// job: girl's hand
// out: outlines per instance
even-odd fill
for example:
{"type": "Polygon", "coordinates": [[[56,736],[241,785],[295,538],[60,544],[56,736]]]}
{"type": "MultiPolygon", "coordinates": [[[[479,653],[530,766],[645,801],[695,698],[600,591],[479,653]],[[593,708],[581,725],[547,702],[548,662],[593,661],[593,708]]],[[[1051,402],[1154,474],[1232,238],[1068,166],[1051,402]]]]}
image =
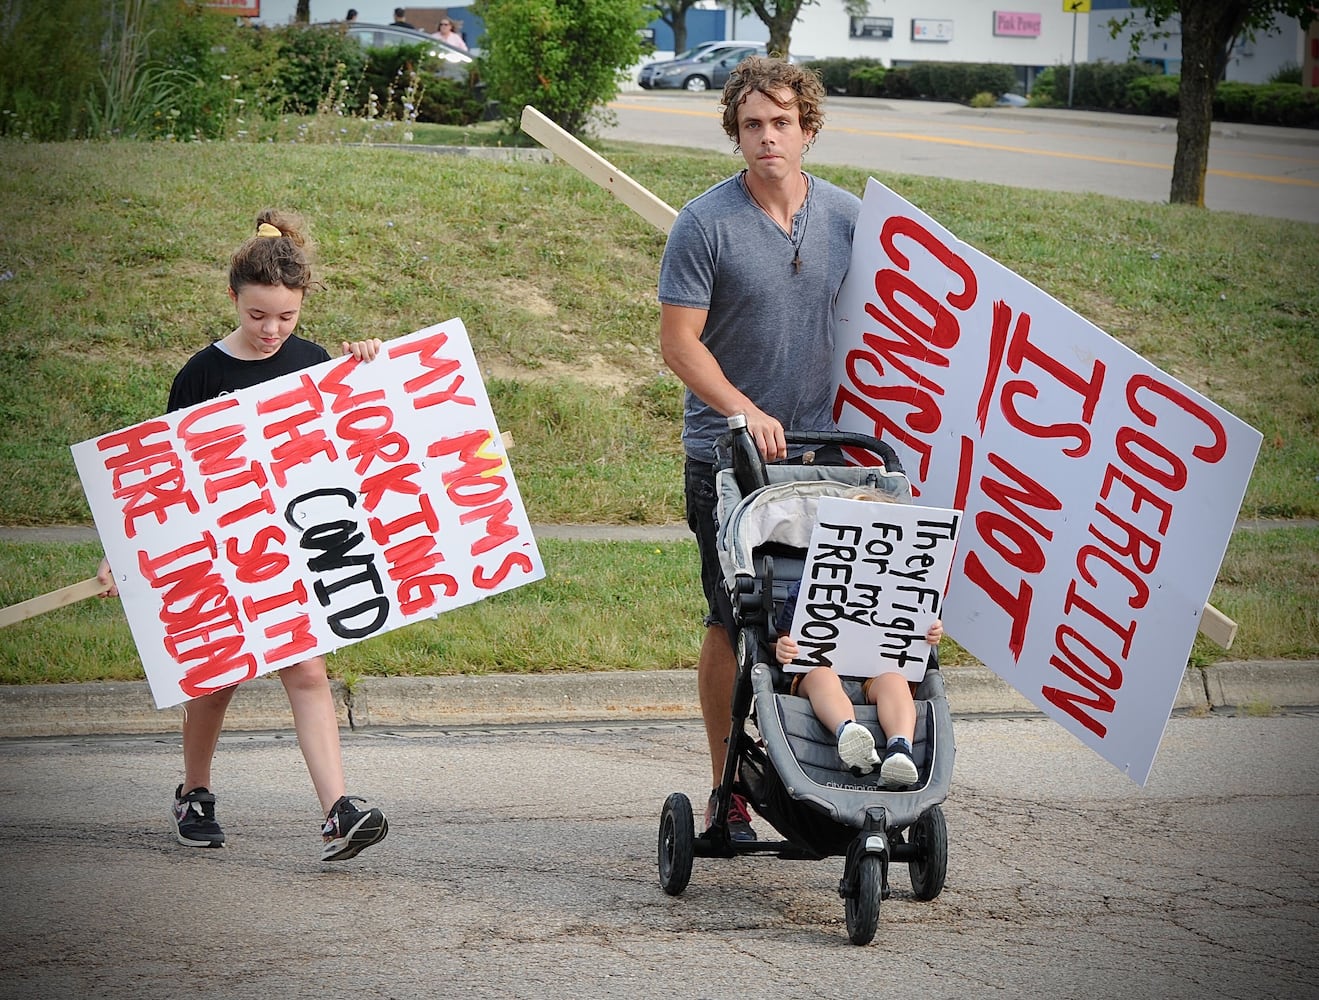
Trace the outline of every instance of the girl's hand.
{"type": "Polygon", "coordinates": [[[791,636],[784,634],[777,639],[775,646],[776,658],[780,664],[787,664],[793,661],[799,653],[799,646],[791,636]]]}
{"type": "Polygon", "coordinates": [[[98,568],[96,576],[99,583],[103,584],[107,589],[99,596],[104,597],[113,597],[118,596],[119,592],[112,573],[108,558],[103,557],[98,568]]]}
{"type": "Polygon", "coordinates": [[[383,347],[383,341],[377,338],[353,342],[342,342],[343,355],[352,355],[356,361],[371,361],[376,357],[383,347]]]}
{"type": "Polygon", "coordinates": [[[927,642],[933,645],[937,645],[941,641],[944,632],[941,620],[937,619],[930,625],[925,637],[927,642]]]}

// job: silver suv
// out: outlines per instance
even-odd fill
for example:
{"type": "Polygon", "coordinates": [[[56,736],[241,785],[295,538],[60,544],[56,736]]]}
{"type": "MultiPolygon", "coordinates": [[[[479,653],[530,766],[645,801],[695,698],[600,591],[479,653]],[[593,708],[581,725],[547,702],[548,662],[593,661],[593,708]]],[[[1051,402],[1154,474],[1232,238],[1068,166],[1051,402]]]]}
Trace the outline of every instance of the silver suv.
{"type": "Polygon", "coordinates": [[[694,58],[674,61],[659,66],[652,78],[652,86],[657,89],[683,89],[696,92],[705,91],[712,88],[722,88],[734,68],[749,55],[763,55],[766,49],[763,44],[743,43],[738,47],[712,49],[694,58]]]}
{"type": "Polygon", "coordinates": [[[703,43],[679,53],[672,59],[648,63],[641,68],[638,77],[638,83],[644,89],[654,89],[657,85],[655,81],[661,71],[677,63],[698,60],[711,53],[726,53],[745,48],[754,48],[763,55],[766,47],[763,43],[724,40],[703,43]]]}

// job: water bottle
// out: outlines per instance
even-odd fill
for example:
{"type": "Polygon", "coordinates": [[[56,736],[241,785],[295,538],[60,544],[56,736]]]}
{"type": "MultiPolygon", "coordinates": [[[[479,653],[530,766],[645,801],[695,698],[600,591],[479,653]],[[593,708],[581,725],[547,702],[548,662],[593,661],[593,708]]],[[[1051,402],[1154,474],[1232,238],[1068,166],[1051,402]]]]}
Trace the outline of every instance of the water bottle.
{"type": "Polygon", "coordinates": [[[745,414],[737,413],[726,418],[731,437],[732,465],[740,493],[744,496],[767,484],[767,476],[763,459],[747,427],[747,419],[745,414]]]}

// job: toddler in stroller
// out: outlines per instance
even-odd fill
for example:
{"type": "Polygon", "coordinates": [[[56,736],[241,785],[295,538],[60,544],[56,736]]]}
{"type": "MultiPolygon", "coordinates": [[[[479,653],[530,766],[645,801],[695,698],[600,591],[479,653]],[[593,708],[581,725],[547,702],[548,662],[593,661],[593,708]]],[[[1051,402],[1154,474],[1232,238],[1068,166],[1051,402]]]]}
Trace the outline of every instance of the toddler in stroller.
{"type": "MultiPolygon", "coordinates": [[[[843,763],[836,732],[822,724],[807,699],[793,693],[775,650],[784,601],[803,572],[820,497],[848,497],[862,488],[898,502],[911,502],[910,487],[895,453],[886,443],[865,435],[787,432],[790,443],[863,449],[878,457],[882,466],[766,466],[757,459],[747,468],[754,446],[733,449],[733,467],[719,472],[718,537],[721,567],[733,608],[732,632],[737,658],[731,733],[710,827],[697,836],[689,798],[678,791],[669,796],[662,811],[658,847],[660,884],[669,895],[680,895],[689,883],[694,858],[763,853],[786,859],[819,859],[842,855],[846,861],[838,892],[844,899],[849,937],[856,944],[868,943],[875,935],[881,899],[889,894],[887,874],[891,861],[907,863],[915,898],[930,901],[942,891],[947,869],[947,829],[940,805],[946,798],[951,778],[954,747],[951,719],[934,651],[914,695],[909,759],[916,774],[900,788],[888,787],[883,777],[843,763]],[[733,841],[728,832],[728,812],[734,791],[744,796],[784,839],[733,841]]],[[[889,743],[873,703],[856,705],[854,722],[874,741],[876,736],[889,743]]]]}
{"type": "MultiPolygon", "coordinates": [[[[788,693],[807,698],[815,715],[827,730],[835,733],[840,760],[856,774],[867,774],[880,764],[880,778],[885,788],[896,789],[914,784],[920,776],[913,759],[912,742],[915,738],[916,710],[911,684],[900,673],[888,672],[862,680],[844,679],[829,666],[817,666],[804,673],[794,674],[788,693]],[[887,740],[883,757],[878,754],[873,734],[856,720],[854,705],[873,705],[882,731],[887,740]]],[[[791,585],[775,620],[775,628],[780,633],[774,647],[777,661],[784,666],[793,662],[800,653],[798,642],[789,634],[800,590],[800,580],[791,585]]],[[[936,647],[943,635],[942,623],[937,618],[927,629],[925,641],[936,647]]],[[[847,495],[850,499],[870,500],[887,498],[867,491],[847,495]]]]}

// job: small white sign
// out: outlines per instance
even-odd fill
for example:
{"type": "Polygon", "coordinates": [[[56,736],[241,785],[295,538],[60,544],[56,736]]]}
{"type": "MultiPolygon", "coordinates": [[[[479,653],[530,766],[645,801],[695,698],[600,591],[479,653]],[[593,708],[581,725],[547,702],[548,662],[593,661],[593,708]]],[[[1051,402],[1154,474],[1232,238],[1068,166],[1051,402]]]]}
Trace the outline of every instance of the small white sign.
{"type": "Polygon", "coordinates": [[[922,42],[949,42],[953,40],[954,34],[954,21],[950,19],[913,18],[911,22],[911,40],[922,42]]]}
{"type": "Polygon", "coordinates": [[[895,671],[914,683],[923,679],[931,648],[924,635],[940,614],[961,520],[959,511],[822,496],[803,573],[790,633],[799,645],[799,658],[783,668],[789,672],[804,672],[824,665],[847,677],[870,677],[895,671]]]}

